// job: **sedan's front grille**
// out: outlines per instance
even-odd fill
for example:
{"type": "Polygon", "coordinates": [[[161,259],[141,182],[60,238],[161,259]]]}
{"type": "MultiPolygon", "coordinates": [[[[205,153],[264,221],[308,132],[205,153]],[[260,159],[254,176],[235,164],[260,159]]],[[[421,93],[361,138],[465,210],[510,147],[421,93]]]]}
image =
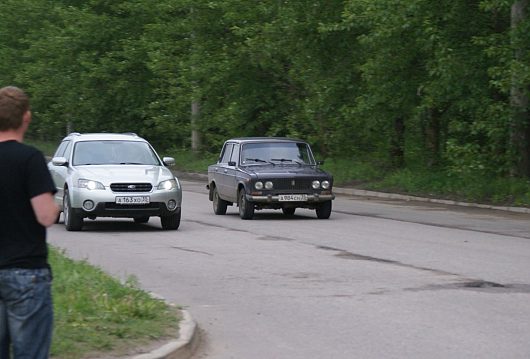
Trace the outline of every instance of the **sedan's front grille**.
{"type": "Polygon", "coordinates": [[[283,178],[277,179],[272,180],[274,187],[274,189],[279,190],[292,190],[294,191],[307,190],[311,189],[312,179],[298,178],[283,178]]]}
{"type": "Polygon", "coordinates": [[[114,183],[110,185],[110,187],[113,192],[150,192],[152,189],[152,185],[149,183],[114,183]]]}

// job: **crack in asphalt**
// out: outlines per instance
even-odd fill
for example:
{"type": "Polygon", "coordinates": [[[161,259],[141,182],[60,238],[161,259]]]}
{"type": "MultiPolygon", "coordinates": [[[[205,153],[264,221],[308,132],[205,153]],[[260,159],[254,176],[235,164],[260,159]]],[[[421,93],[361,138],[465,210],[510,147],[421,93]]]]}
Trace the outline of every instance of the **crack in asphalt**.
{"type": "Polygon", "coordinates": [[[394,218],[387,216],[368,213],[356,213],[345,211],[333,210],[333,212],[349,215],[363,217],[391,220],[406,223],[411,223],[431,226],[441,228],[452,229],[456,229],[466,231],[497,235],[502,236],[520,238],[530,239],[530,234],[510,233],[506,233],[481,229],[467,228],[463,226],[453,225],[449,225],[434,223],[427,221],[414,220],[410,220],[394,218]]]}
{"type": "Polygon", "coordinates": [[[213,256],[213,254],[207,252],[190,249],[176,246],[171,246],[171,248],[177,249],[183,251],[195,253],[202,254],[210,256],[213,256]]]}
{"type": "MultiPolygon", "coordinates": [[[[415,288],[406,288],[403,290],[413,292],[424,291],[447,290],[469,290],[490,293],[515,293],[530,294],[530,284],[516,283],[504,284],[478,279],[467,278],[455,273],[419,266],[407,264],[398,261],[358,254],[353,253],[337,248],[326,246],[318,246],[316,248],[331,251],[336,251],[335,256],[344,259],[369,261],[414,269],[434,273],[438,275],[451,276],[461,278],[458,282],[439,284],[431,284],[415,288]]],[[[380,291],[372,292],[372,294],[384,294],[388,291],[382,290],[380,291]]]]}
{"type": "Polygon", "coordinates": [[[443,284],[432,284],[416,288],[406,288],[405,291],[410,291],[414,292],[425,291],[448,290],[468,290],[481,292],[494,294],[505,293],[509,293],[530,294],[530,285],[526,284],[518,283],[503,284],[481,280],[465,280],[467,281],[443,284]]]}
{"type": "Polygon", "coordinates": [[[457,276],[460,277],[460,274],[430,268],[424,267],[408,264],[393,260],[375,257],[359,254],[354,253],[337,248],[326,246],[315,246],[319,249],[339,252],[334,255],[340,258],[352,260],[361,260],[394,265],[396,266],[425,271],[439,275],[457,276]]]}

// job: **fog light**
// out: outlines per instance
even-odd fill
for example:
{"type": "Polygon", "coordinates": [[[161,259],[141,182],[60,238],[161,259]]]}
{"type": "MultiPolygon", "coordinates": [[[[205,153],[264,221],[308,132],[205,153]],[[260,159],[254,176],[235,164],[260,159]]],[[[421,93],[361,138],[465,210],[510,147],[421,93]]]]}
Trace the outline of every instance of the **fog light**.
{"type": "Polygon", "coordinates": [[[169,200],[167,204],[168,209],[170,210],[174,210],[176,208],[177,204],[175,200],[169,200]]]}
{"type": "Polygon", "coordinates": [[[83,203],[83,208],[88,211],[90,211],[94,209],[94,202],[91,200],[85,200],[83,203]]]}

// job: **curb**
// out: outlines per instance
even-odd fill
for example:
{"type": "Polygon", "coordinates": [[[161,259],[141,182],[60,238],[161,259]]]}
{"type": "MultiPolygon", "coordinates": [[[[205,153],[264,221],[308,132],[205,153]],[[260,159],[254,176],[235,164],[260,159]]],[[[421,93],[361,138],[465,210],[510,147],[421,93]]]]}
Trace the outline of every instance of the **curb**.
{"type": "MultiPolygon", "coordinates": [[[[364,190],[361,190],[353,188],[349,188],[333,187],[333,192],[337,194],[366,197],[371,197],[402,200],[409,201],[415,201],[457,206],[477,208],[487,209],[520,213],[530,214],[530,208],[523,207],[503,206],[498,206],[450,200],[439,199],[389,193],[364,190]]],[[[179,178],[195,181],[207,180],[207,175],[200,173],[191,173],[179,171],[173,171],[177,176],[179,178]]]]}
{"type": "Polygon", "coordinates": [[[355,196],[373,197],[391,199],[395,199],[409,201],[429,202],[430,203],[459,206],[468,207],[488,209],[513,212],[518,213],[530,213],[530,208],[505,206],[497,206],[473,203],[458,201],[429,198],[397,194],[354,189],[352,188],[340,188],[334,187],[333,189],[334,193],[339,194],[355,196]]]}
{"type": "Polygon", "coordinates": [[[188,311],[181,309],[182,317],[181,321],[179,323],[179,335],[178,339],[170,341],[159,348],[147,353],[131,357],[133,359],[189,359],[194,353],[197,348],[199,342],[198,325],[189,313],[188,311]]]}

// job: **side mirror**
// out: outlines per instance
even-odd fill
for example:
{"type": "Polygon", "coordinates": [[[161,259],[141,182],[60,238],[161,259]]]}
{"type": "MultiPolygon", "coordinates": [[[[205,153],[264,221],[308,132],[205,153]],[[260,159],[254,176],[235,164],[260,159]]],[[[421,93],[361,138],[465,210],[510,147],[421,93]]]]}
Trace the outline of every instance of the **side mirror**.
{"type": "Polygon", "coordinates": [[[175,159],[172,157],[163,157],[162,162],[163,160],[164,165],[168,166],[172,166],[175,165],[175,159]]]}
{"type": "Polygon", "coordinates": [[[55,157],[53,158],[52,159],[52,164],[55,166],[68,166],[68,160],[64,157],[55,157]]]}

